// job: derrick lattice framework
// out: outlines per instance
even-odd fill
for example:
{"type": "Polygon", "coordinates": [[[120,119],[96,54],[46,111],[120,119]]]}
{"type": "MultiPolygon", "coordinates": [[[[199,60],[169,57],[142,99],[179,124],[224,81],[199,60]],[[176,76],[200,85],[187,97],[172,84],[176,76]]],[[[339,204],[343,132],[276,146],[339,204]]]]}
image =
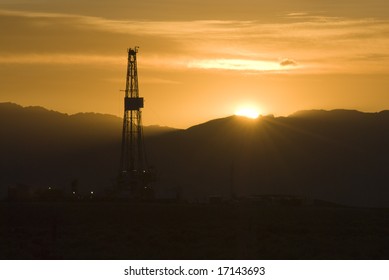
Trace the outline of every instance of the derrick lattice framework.
{"type": "Polygon", "coordinates": [[[153,172],[148,168],[146,155],[144,147],[142,119],[142,114],[141,110],[144,106],[144,99],[139,96],[137,61],[138,46],[133,49],[128,49],[128,60],[126,80],[126,85],[124,101],[124,111],[122,135],[121,158],[120,164],[119,185],[120,189],[128,191],[132,198],[143,198],[150,197],[152,190],[150,184],[153,180],[153,172]]]}

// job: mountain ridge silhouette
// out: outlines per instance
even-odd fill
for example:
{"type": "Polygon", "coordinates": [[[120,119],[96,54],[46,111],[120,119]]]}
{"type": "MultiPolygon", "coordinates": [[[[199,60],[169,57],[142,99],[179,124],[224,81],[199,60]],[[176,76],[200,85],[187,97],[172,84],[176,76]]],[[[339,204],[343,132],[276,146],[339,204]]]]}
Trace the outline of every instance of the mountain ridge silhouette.
{"type": "MultiPolygon", "coordinates": [[[[231,197],[232,192],[241,197],[270,194],[291,195],[324,200],[354,206],[389,207],[389,146],[389,111],[374,113],[365,113],[352,110],[307,110],[284,117],[264,116],[255,120],[234,116],[213,120],[181,130],[157,127],[157,133],[148,133],[145,126],[145,142],[150,165],[154,165],[158,171],[157,193],[162,196],[170,196],[179,190],[185,200],[204,201],[210,196],[231,197]]],[[[74,179],[78,179],[83,189],[102,191],[114,183],[118,171],[122,121],[119,117],[92,113],[69,115],[47,110],[41,107],[22,107],[16,104],[0,103],[0,127],[3,135],[0,140],[1,157],[0,166],[2,172],[0,187],[4,196],[9,185],[24,184],[36,187],[52,185],[67,190],[74,179]]]]}

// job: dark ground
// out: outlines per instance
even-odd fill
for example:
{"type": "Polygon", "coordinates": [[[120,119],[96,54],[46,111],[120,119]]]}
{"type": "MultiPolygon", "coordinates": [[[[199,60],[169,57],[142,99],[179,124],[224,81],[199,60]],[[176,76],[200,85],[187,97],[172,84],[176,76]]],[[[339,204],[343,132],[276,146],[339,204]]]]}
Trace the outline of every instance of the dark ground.
{"type": "Polygon", "coordinates": [[[2,202],[0,206],[0,240],[1,244],[0,259],[389,259],[389,209],[379,209],[314,206],[274,206],[229,204],[207,205],[185,204],[133,204],[122,202],[83,202],[79,203],[67,202],[39,202],[11,203],[2,202]]]}

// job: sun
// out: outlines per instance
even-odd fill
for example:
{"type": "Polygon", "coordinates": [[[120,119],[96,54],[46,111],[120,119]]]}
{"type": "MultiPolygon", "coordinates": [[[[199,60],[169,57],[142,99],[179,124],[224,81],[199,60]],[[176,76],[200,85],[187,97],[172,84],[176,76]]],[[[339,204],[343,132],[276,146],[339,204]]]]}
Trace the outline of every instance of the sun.
{"type": "Polygon", "coordinates": [[[259,110],[253,107],[241,107],[236,110],[235,115],[240,116],[242,116],[253,119],[257,119],[258,118],[260,114],[259,110]]]}

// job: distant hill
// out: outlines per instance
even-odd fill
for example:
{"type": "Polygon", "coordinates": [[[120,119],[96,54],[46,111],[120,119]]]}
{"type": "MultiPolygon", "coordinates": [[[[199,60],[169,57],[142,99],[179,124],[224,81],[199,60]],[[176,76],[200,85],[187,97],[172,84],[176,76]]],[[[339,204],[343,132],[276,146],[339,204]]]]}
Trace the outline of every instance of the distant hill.
{"type": "MultiPolygon", "coordinates": [[[[41,107],[24,107],[10,103],[0,103],[0,157],[0,195],[9,185],[18,184],[24,184],[39,187],[51,185],[67,188],[74,179],[78,179],[85,189],[100,188],[110,186],[118,171],[122,123],[122,119],[115,116],[92,113],[82,113],[70,115],[48,110],[41,107]]],[[[152,136],[175,131],[172,127],[146,126],[144,130],[145,135],[152,136]]]]}
{"type": "MultiPolygon", "coordinates": [[[[344,110],[325,111],[314,110],[298,112],[288,117],[264,117],[254,120],[234,116],[210,121],[184,130],[156,127],[145,127],[149,163],[158,169],[157,190],[162,197],[180,193],[185,199],[203,201],[212,196],[222,197],[260,195],[288,195],[325,200],[337,203],[360,206],[389,207],[389,112],[372,113],[344,110]]],[[[4,191],[8,185],[20,183],[38,187],[52,185],[68,189],[72,181],[78,178],[80,186],[86,190],[95,189],[101,190],[112,185],[117,173],[120,151],[121,119],[113,116],[89,113],[67,115],[37,107],[24,107],[4,102],[0,107],[1,153],[0,166],[1,170],[0,187],[4,191]]]]}
{"type": "Polygon", "coordinates": [[[227,197],[234,193],[239,196],[270,194],[285,194],[326,200],[349,205],[389,207],[389,111],[377,113],[365,113],[344,110],[324,111],[309,111],[299,112],[289,117],[263,117],[256,120],[251,120],[236,116],[215,120],[178,132],[153,139],[151,155],[159,155],[151,159],[165,175],[169,185],[174,184],[185,193],[187,197],[196,197],[200,199],[212,195],[221,195],[227,197]],[[163,164],[164,158],[169,158],[169,166],[163,164]]]}

